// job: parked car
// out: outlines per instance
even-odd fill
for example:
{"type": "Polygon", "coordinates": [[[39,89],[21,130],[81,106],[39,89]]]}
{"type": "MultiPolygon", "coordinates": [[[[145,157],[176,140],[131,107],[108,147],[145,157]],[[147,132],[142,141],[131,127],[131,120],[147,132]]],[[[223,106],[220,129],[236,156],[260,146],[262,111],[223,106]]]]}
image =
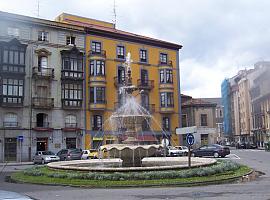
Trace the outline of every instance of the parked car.
{"type": "Polygon", "coordinates": [[[222,146],[217,144],[213,144],[208,146],[206,145],[194,150],[192,150],[191,155],[191,156],[195,157],[210,156],[214,156],[215,158],[220,157],[225,157],[225,156],[230,154],[230,150],[229,147],[222,146]]]}
{"type": "Polygon", "coordinates": [[[258,148],[256,144],[252,143],[248,143],[242,142],[244,143],[237,143],[237,146],[235,146],[239,149],[254,149],[258,148]]]}
{"type": "Polygon", "coordinates": [[[80,149],[64,149],[60,150],[57,154],[60,158],[61,161],[70,160],[80,160],[82,156],[82,150],[80,149]]]}
{"type": "Polygon", "coordinates": [[[59,156],[55,155],[53,152],[49,151],[37,151],[33,159],[34,164],[45,164],[51,162],[55,162],[60,160],[59,156]]]}
{"type": "Polygon", "coordinates": [[[98,151],[95,149],[91,149],[89,150],[84,150],[82,151],[82,155],[81,159],[97,159],[98,157],[98,151]]]}
{"type": "Polygon", "coordinates": [[[175,148],[179,149],[185,157],[186,156],[188,155],[188,147],[186,146],[175,146],[175,148]]]}
{"type": "Polygon", "coordinates": [[[172,146],[169,146],[167,147],[168,151],[168,156],[180,156],[184,155],[183,151],[176,148],[172,146]]]}

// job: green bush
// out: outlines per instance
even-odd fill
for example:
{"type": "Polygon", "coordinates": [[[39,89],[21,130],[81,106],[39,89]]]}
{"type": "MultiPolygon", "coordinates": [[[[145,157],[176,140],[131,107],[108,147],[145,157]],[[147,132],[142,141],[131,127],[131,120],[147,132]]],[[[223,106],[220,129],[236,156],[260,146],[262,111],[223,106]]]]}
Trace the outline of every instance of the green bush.
{"type": "Polygon", "coordinates": [[[116,172],[112,173],[94,172],[90,172],[86,173],[82,172],[67,171],[57,170],[51,170],[46,167],[35,167],[24,171],[24,175],[37,176],[45,176],[55,178],[79,179],[94,180],[104,180],[117,181],[122,180],[120,181],[129,180],[146,180],[167,179],[184,178],[208,176],[238,169],[240,166],[239,164],[229,161],[219,161],[215,164],[210,166],[187,169],[176,170],[160,171],[155,171],[133,172],[116,172]]]}

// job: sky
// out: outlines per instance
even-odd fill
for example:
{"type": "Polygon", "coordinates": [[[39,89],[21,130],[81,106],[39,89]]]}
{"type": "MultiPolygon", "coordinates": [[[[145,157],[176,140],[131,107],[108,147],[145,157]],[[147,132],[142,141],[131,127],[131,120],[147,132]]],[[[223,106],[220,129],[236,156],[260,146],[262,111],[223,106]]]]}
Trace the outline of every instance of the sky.
{"type": "MultiPolygon", "coordinates": [[[[197,98],[221,97],[220,86],[224,78],[229,78],[237,74],[239,70],[253,67],[254,63],[262,60],[266,61],[270,61],[270,14],[269,10],[270,6],[270,1],[265,0],[167,0],[115,0],[116,7],[116,27],[122,30],[155,38],[183,45],[183,47],[180,51],[180,67],[181,93],[187,94],[197,98]]],[[[106,21],[112,22],[113,18],[113,10],[114,0],[39,0],[39,13],[38,10],[38,0],[0,0],[0,10],[13,13],[53,20],[58,15],[63,12],[106,21]]]]}

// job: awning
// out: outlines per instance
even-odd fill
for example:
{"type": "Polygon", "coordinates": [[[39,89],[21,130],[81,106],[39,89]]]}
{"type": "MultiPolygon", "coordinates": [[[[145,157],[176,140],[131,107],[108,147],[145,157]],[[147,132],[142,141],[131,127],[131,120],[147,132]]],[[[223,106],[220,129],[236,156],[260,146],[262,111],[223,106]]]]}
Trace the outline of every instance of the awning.
{"type": "Polygon", "coordinates": [[[93,137],[93,141],[103,141],[103,137],[93,137]]]}

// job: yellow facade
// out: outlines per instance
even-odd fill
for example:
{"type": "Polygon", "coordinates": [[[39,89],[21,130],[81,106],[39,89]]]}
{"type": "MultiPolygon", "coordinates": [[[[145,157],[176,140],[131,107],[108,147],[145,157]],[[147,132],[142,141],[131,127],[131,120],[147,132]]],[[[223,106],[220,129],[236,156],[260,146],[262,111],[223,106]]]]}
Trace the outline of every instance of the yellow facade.
{"type": "MultiPolygon", "coordinates": [[[[125,34],[125,32],[111,31],[111,34],[105,30],[103,35],[102,30],[98,30],[96,35],[95,30],[94,30],[92,31],[87,31],[86,36],[85,50],[86,50],[86,66],[85,70],[86,94],[86,108],[86,148],[93,147],[93,138],[98,137],[103,137],[103,144],[105,144],[106,137],[112,137],[110,136],[105,136],[96,130],[92,130],[93,116],[98,115],[102,116],[102,123],[105,123],[102,131],[107,132],[111,131],[106,121],[115,109],[115,105],[118,100],[118,89],[115,83],[115,79],[118,75],[118,67],[124,64],[125,59],[117,59],[117,45],[124,46],[125,55],[130,51],[133,62],[131,66],[132,74],[132,83],[137,86],[138,84],[138,80],[141,79],[141,70],[144,69],[148,71],[148,80],[153,82],[153,86],[151,89],[147,90],[149,95],[149,104],[154,104],[154,111],[152,114],[155,120],[151,120],[151,126],[154,132],[162,138],[163,117],[168,117],[170,126],[171,141],[173,145],[179,145],[179,140],[175,133],[175,128],[180,127],[179,122],[180,117],[179,100],[180,96],[179,79],[179,67],[178,62],[179,50],[182,46],[147,38],[140,36],[139,37],[133,34],[125,34]],[[106,101],[101,103],[90,103],[90,87],[105,87],[105,91],[106,101]],[[90,75],[90,62],[95,60],[100,60],[105,62],[105,76],[90,75]],[[160,93],[163,92],[173,92],[173,107],[161,107],[161,100],[160,93]],[[160,83],[160,69],[171,69],[173,76],[173,83],[160,83]],[[102,53],[98,54],[92,53],[91,45],[93,41],[101,44],[102,53]],[[140,62],[140,49],[147,50],[147,64],[140,62]],[[160,64],[160,53],[163,53],[167,55],[167,64],[160,64]],[[168,45],[164,47],[163,43],[168,45]],[[133,40],[138,39],[138,41],[133,40]]],[[[74,21],[81,19],[80,18],[71,16],[68,17],[74,21]]],[[[90,21],[86,22],[84,17],[83,23],[91,23],[90,21]]],[[[117,141],[116,136],[115,138],[111,141],[117,141]]],[[[140,95],[138,95],[138,101],[140,101],[140,95]]]]}

